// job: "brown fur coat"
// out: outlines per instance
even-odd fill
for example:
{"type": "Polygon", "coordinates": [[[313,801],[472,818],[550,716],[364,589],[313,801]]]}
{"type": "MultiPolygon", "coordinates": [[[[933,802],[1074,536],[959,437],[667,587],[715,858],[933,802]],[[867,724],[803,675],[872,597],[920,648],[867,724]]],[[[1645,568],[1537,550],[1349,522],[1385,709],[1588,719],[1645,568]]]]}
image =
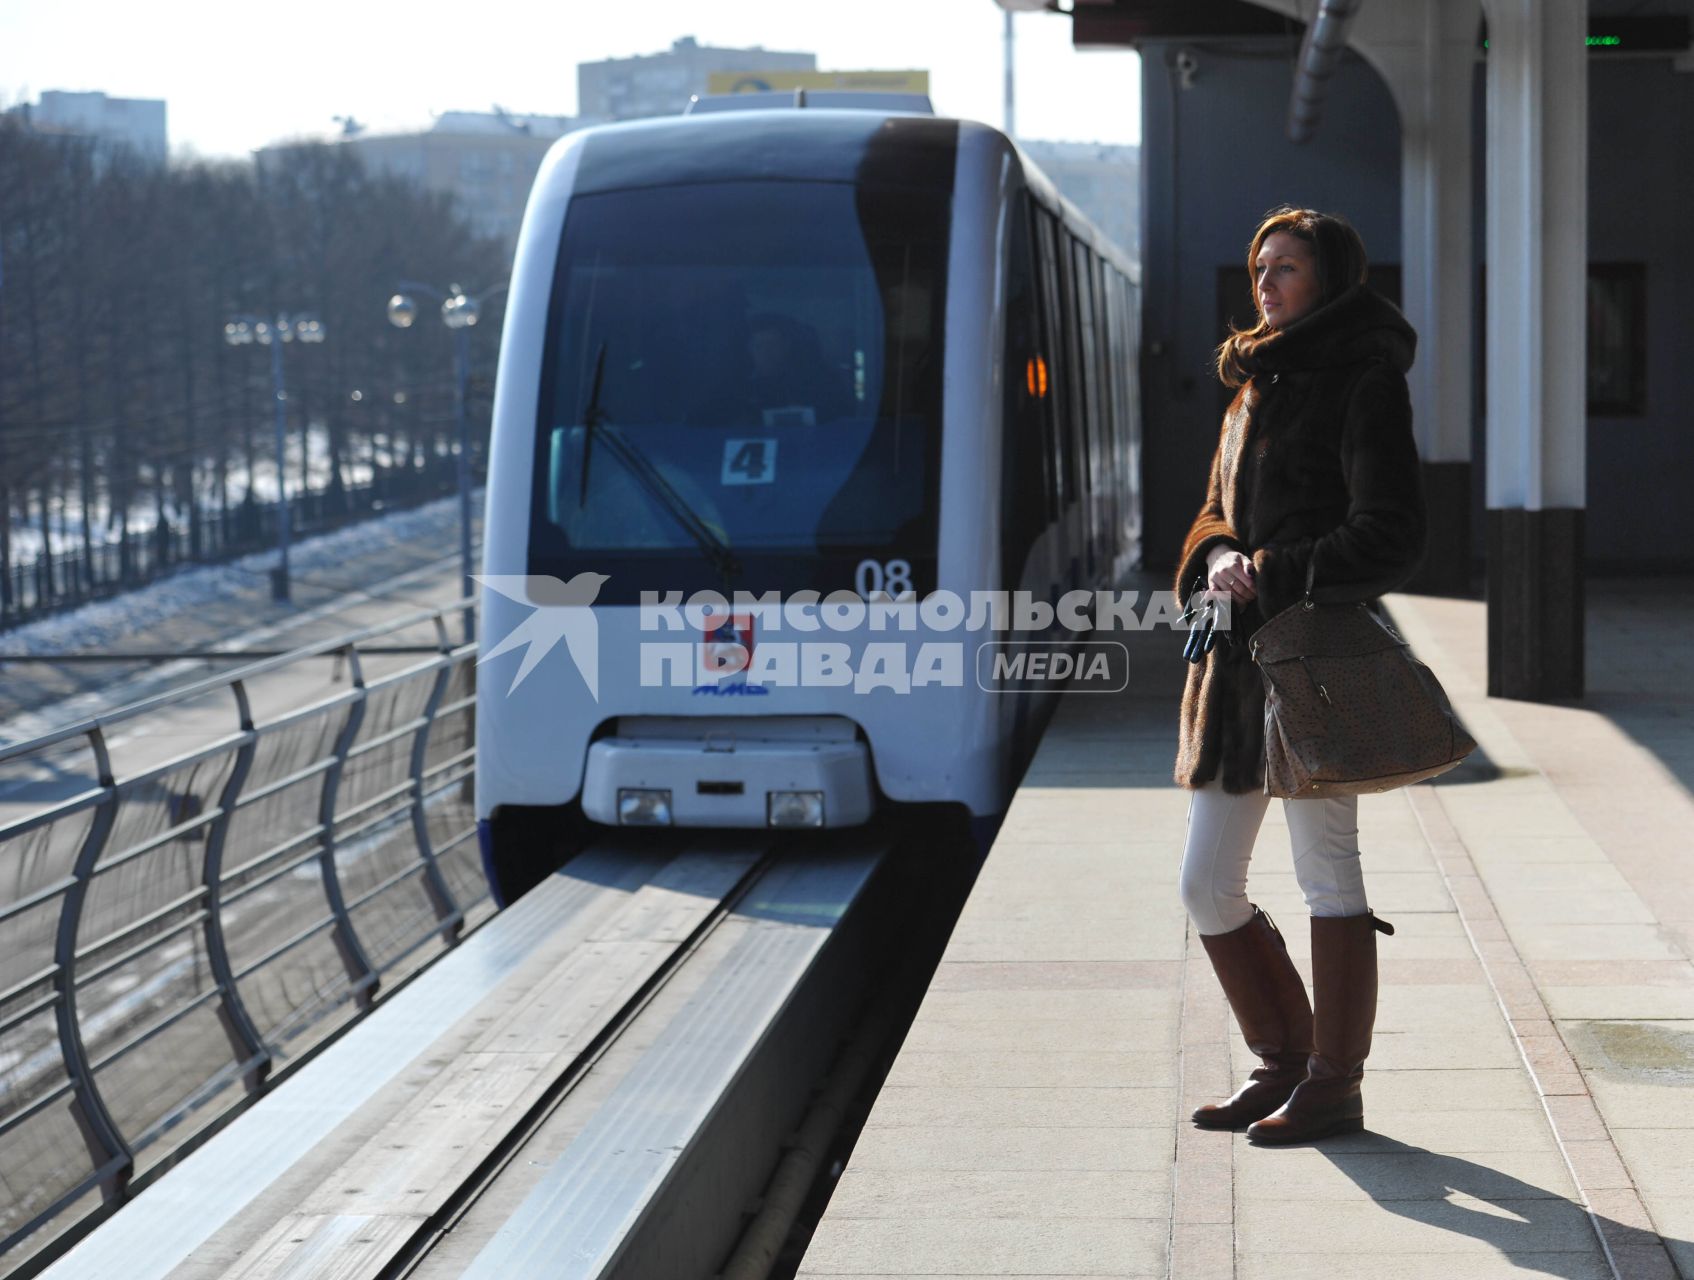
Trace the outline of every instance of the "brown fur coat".
{"type": "Polygon", "coordinates": [[[1371,600],[1406,583],[1424,555],[1426,520],[1405,373],[1412,363],[1417,336],[1393,304],[1360,285],[1265,340],[1244,362],[1250,374],[1224,417],[1204,503],[1187,534],[1175,580],[1176,593],[1186,602],[1212,548],[1221,542],[1251,556],[1256,572],[1257,600],[1233,610],[1232,645],[1219,642],[1201,664],[1189,666],[1182,704],[1175,781],[1190,789],[1220,777],[1224,791],[1236,794],[1263,788],[1263,684],[1242,640],[1301,595],[1308,562],[1314,564],[1314,598],[1321,602],[1371,600]]]}

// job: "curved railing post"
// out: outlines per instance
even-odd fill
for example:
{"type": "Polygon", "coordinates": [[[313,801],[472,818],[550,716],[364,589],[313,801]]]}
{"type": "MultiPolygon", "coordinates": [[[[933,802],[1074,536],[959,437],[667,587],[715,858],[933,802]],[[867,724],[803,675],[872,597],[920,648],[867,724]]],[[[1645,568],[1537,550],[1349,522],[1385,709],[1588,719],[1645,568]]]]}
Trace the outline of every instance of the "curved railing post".
{"type": "Polygon", "coordinates": [[[115,824],[119,800],[107,747],[99,724],[94,724],[87,732],[101,788],[107,793],[95,809],[92,823],[72,870],[73,883],[63,896],[55,943],[56,1020],[61,1052],[68,1077],[74,1086],[72,1113],[91,1155],[95,1171],[105,1171],[99,1180],[103,1197],[109,1204],[124,1197],[134,1163],[133,1155],[100,1094],[91,1069],[78,1018],[75,975],[76,953],[82,912],[93,871],[105,849],[115,824]]]}
{"type": "MultiPolygon", "coordinates": [[[[365,757],[359,745],[372,694],[360,665],[363,643],[432,621],[434,661],[399,678],[427,682],[420,705],[416,683],[405,686],[404,702],[424,708],[408,729],[379,740],[385,784],[393,764],[409,767],[408,775],[349,817],[366,839],[404,835],[409,819],[420,863],[372,888],[369,899],[421,877],[433,918],[407,931],[408,953],[439,938],[450,947],[470,928],[464,917],[475,895],[447,875],[449,830],[455,847],[470,834],[457,831],[458,797],[449,792],[474,741],[474,720],[453,724],[452,755],[440,750],[443,712],[475,692],[475,658],[455,640],[458,606],[446,606],[262,660],[24,742],[0,746],[0,765],[69,746],[90,751],[98,784],[89,783],[79,756],[75,792],[44,812],[0,824],[0,858],[29,847],[30,834],[58,825],[59,839],[71,841],[52,883],[0,908],[8,920],[43,909],[50,915],[52,967],[9,989],[2,1025],[14,1029],[33,1019],[54,1018],[59,1063],[50,1087],[25,1103],[0,1121],[0,1147],[20,1158],[47,1149],[72,1183],[24,1223],[0,1227],[1,1254],[99,1189],[110,1207],[130,1198],[152,1144],[201,1105],[210,1086],[240,1074],[250,1095],[268,1087],[292,1018],[276,1031],[261,1030],[262,1011],[244,1001],[251,988],[237,963],[244,926],[266,943],[276,922],[263,909],[287,896],[283,877],[318,862],[329,914],[304,921],[251,971],[293,953],[296,967],[280,972],[315,972],[320,958],[292,950],[330,930],[361,1013],[374,1004],[379,974],[356,932],[339,871],[337,814],[343,777],[365,757]],[[186,1002],[135,1035],[99,1031],[109,975],[184,942],[203,944],[207,966],[186,1002]],[[215,741],[115,779],[110,738],[118,729],[146,732],[158,713],[226,687],[234,700],[240,731],[221,725],[215,741]],[[149,1121],[131,1109],[118,1091],[117,1063],[145,1043],[161,1044],[175,1027],[192,1027],[182,1068],[196,1070],[165,1114],[149,1121]],[[261,727],[254,724],[252,680],[297,662],[336,653],[349,665],[352,685],[261,727]],[[170,849],[171,864],[201,832],[200,867],[171,899],[137,920],[124,917],[129,903],[92,889],[97,880],[159,871],[158,849],[170,849]],[[221,774],[214,811],[204,814],[169,789],[175,779],[203,777],[205,768],[221,774]],[[273,732],[314,743],[310,763],[286,756],[276,779],[259,759],[273,732]],[[135,804],[153,804],[162,787],[169,803],[169,828],[128,831],[135,804]],[[275,796],[279,830],[243,839],[262,799],[270,814],[275,796]],[[409,730],[410,760],[392,756],[409,730]],[[219,1031],[200,1012],[208,1008],[218,1014],[219,1031]],[[328,731],[333,747],[317,746],[328,731]]],[[[187,1136],[169,1160],[199,1144],[215,1125],[187,1136]]],[[[296,1000],[293,1015],[310,1006],[296,1000]]]]}
{"type": "Polygon", "coordinates": [[[239,1064],[244,1066],[243,1083],[249,1093],[257,1092],[264,1083],[274,1056],[251,1018],[238,989],[224,936],[221,910],[223,858],[229,831],[243,787],[250,773],[259,742],[244,681],[238,678],[229,686],[236,701],[241,729],[245,736],[219,800],[220,813],[209,829],[202,869],[205,907],[204,935],[209,967],[221,994],[219,1018],[239,1064]]]}
{"type": "Polygon", "coordinates": [[[463,924],[463,912],[456,902],[435,857],[425,809],[424,778],[429,740],[435,717],[450,684],[454,668],[450,655],[454,646],[443,618],[439,615],[434,619],[438,641],[444,661],[437,674],[422,716],[423,722],[414,736],[410,766],[410,777],[412,788],[412,825],[419,857],[424,867],[424,886],[438,920],[443,922],[442,937],[444,944],[451,946],[459,941],[463,924]]]}
{"type": "Polygon", "coordinates": [[[335,922],[333,934],[337,949],[347,970],[356,1002],[362,1008],[370,1008],[381,979],[356,934],[346,903],[335,861],[335,813],[340,781],[349,753],[361,727],[368,702],[361,659],[355,643],[345,647],[354,698],[349,707],[347,718],[336,740],[333,759],[325,773],[319,805],[320,841],[320,864],[326,897],[335,922]]]}

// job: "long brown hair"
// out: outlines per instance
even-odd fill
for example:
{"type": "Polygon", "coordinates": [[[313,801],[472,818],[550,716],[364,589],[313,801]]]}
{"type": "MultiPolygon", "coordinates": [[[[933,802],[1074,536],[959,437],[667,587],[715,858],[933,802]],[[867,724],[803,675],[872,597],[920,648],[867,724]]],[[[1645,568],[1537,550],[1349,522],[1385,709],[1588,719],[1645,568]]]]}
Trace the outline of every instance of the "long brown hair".
{"type": "MultiPolygon", "coordinates": [[[[1257,257],[1266,238],[1281,231],[1310,245],[1316,262],[1320,291],[1318,309],[1332,302],[1348,289],[1366,282],[1368,264],[1362,239],[1343,216],[1283,205],[1270,211],[1257,229],[1247,249],[1248,280],[1253,281],[1257,257]]],[[[1258,322],[1249,330],[1238,330],[1231,322],[1229,335],[1216,351],[1215,363],[1217,375],[1226,386],[1239,387],[1250,377],[1243,362],[1264,341],[1276,332],[1260,309],[1256,284],[1252,290],[1258,322]]]]}

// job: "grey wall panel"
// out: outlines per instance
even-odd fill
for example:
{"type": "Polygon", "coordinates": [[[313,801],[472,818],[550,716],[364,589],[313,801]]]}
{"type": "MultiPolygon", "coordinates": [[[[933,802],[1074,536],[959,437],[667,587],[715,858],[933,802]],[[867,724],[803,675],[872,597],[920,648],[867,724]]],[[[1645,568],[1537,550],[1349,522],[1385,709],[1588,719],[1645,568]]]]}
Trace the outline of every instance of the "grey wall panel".
{"type": "Polygon", "coordinates": [[[1587,559],[1591,567],[1620,570],[1694,566],[1694,505],[1687,500],[1688,479],[1694,475],[1694,362],[1688,358],[1694,275],[1688,230],[1694,210],[1694,74],[1674,72],[1669,60],[1590,59],[1589,258],[1594,263],[1635,262],[1646,264],[1646,415],[1588,419],[1587,478],[1588,482],[1587,559]]]}

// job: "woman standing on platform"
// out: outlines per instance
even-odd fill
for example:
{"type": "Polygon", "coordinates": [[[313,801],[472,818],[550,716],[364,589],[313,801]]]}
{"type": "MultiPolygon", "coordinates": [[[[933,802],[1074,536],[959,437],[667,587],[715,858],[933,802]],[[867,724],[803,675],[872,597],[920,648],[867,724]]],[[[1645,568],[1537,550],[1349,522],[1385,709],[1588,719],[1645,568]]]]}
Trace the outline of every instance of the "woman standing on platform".
{"type": "Polygon", "coordinates": [[[1406,583],[1424,554],[1425,516],[1405,373],[1412,363],[1417,337],[1397,308],[1367,286],[1364,244],[1345,219],[1304,209],[1280,208],[1260,225],[1247,252],[1259,323],[1232,333],[1216,353],[1217,376],[1237,391],[1223,421],[1204,503],[1185,540],[1175,588],[1184,600],[1200,589],[1231,602],[1231,632],[1187,672],[1174,780],[1192,792],[1180,882],[1183,899],[1259,1068],[1232,1098],[1197,1109],[1194,1122],[1208,1128],[1247,1128],[1256,1143],[1293,1143],[1363,1128],[1361,1070],[1370,1045],[1377,993],[1376,933],[1393,931],[1369,911],[1359,859],[1355,796],[1283,800],[1297,878],[1311,913],[1312,1002],[1274,924],[1246,895],[1247,864],[1270,798],[1264,791],[1264,692],[1244,638],[1302,595],[1309,566],[1317,602],[1371,600],[1406,583]]]}

